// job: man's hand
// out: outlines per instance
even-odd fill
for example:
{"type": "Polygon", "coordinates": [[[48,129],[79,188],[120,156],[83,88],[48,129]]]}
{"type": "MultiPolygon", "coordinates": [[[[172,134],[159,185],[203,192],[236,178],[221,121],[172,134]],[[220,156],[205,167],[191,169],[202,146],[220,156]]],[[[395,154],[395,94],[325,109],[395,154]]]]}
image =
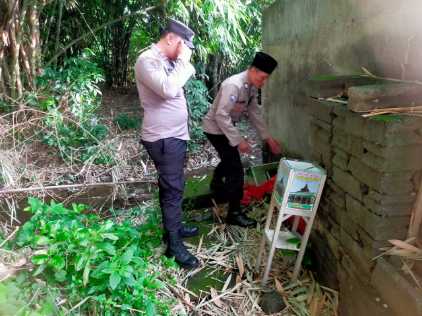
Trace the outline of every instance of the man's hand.
{"type": "Polygon", "coordinates": [[[242,153],[249,153],[253,150],[252,149],[250,145],[246,140],[242,140],[239,144],[238,146],[238,150],[242,153]]]}
{"type": "Polygon", "coordinates": [[[186,45],[183,40],[179,42],[177,49],[177,54],[178,58],[185,62],[189,62],[192,54],[192,50],[187,46],[186,45]]]}
{"type": "Polygon", "coordinates": [[[279,142],[273,138],[271,137],[270,137],[265,140],[270,148],[271,152],[275,155],[277,155],[281,154],[281,147],[279,142]]]}

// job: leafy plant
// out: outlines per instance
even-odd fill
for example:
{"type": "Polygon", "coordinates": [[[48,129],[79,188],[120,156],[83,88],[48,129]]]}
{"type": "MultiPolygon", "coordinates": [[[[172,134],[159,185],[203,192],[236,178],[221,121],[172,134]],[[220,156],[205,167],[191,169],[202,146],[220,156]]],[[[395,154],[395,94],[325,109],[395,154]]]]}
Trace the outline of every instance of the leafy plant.
{"type": "Polygon", "coordinates": [[[42,288],[39,284],[30,285],[25,275],[21,274],[16,280],[8,280],[5,282],[0,283],[0,315],[42,316],[49,315],[60,315],[55,307],[52,295],[39,299],[36,303],[38,304],[32,304],[30,299],[34,296],[30,297],[27,292],[22,290],[23,286],[31,288],[31,287],[39,293],[41,292],[42,288]]]}
{"type": "Polygon", "coordinates": [[[38,96],[33,93],[28,95],[29,104],[47,113],[44,119],[45,128],[41,134],[43,142],[50,146],[58,148],[62,158],[72,161],[85,161],[93,157],[94,163],[113,163],[110,153],[112,149],[101,146],[101,141],[105,139],[108,134],[108,128],[100,123],[95,113],[100,104],[101,94],[98,84],[103,80],[102,71],[91,61],[92,51],[86,50],[80,57],[67,59],[61,69],[47,68],[42,75],[37,78],[37,83],[40,88],[38,96]],[[104,159],[104,151],[108,151],[108,159],[104,159]],[[100,151],[100,157],[96,154],[100,151]]]}
{"type": "Polygon", "coordinates": [[[209,96],[207,88],[202,80],[190,79],[185,86],[185,92],[188,105],[189,115],[189,125],[191,140],[189,144],[189,148],[194,151],[198,150],[202,141],[206,140],[202,130],[202,119],[208,110],[209,106],[209,96]]]}
{"type": "MultiPolygon", "coordinates": [[[[136,228],[128,221],[118,224],[110,220],[103,221],[98,215],[86,212],[86,206],[75,204],[68,208],[54,202],[46,204],[35,198],[30,198],[27,210],[33,214],[31,220],[24,224],[20,230],[16,239],[17,246],[33,248],[32,262],[36,267],[33,276],[45,280],[49,285],[60,287],[71,304],[75,304],[88,297],[96,303],[86,304],[83,310],[97,313],[103,315],[130,315],[133,310],[141,311],[145,315],[169,315],[169,302],[159,300],[156,293],[164,284],[159,280],[158,267],[162,263],[153,250],[160,245],[162,233],[155,213],[150,214],[144,224],[136,228]]],[[[164,260],[163,264],[171,267],[171,262],[164,260]]]]}
{"type": "Polygon", "coordinates": [[[127,113],[121,113],[117,115],[117,116],[113,121],[120,129],[124,130],[133,129],[137,129],[139,125],[139,119],[135,117],[129,117],[127,113]]]}

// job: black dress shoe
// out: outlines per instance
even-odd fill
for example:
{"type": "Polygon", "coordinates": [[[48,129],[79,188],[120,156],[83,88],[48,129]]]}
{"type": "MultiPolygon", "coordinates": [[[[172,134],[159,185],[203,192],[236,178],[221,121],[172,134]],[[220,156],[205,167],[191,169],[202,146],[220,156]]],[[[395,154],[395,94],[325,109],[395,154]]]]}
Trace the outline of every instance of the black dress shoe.
{"type": "Polygon", "coordinates": [[[241,212],[229,212],[225,222],[231,225],[235,225],[243,227],[256,227],[257,223],[256,221],[248,217],[244,214],[241,212]]]}
{"type": "MultiPolygon", "coordinates": [[[[190,227],[187,227],[182,225],[182,227],[179,231],[179,236],[182,238],[187,238],[197,236],[199,233],[199,228],[194,226],[190,227]]],[[[163,240],[164,242],[168,242],[168,232],[166,231],[164,231],[163,236],[163,240]]]]}
{"type": "Polygon", "coordinates": [[[178,232],[168,233],[168,246],[165,255],[170,258],[174,257],[176,262],[181,266],[186,269],[193,269],[198,267],[200,263],[198,259],[189,252],[183,242],[178,232]]]}

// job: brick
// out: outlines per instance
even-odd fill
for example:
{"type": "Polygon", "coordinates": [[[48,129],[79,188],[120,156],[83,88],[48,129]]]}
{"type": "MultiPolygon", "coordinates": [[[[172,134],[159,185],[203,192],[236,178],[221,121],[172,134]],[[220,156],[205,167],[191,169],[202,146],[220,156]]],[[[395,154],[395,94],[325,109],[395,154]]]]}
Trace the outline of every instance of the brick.
{"type": "Polygon", "coordinates": [[[333,176],[332,178],[334,182],[348,193],[359,200],[362,200],[362,192],[366,188],[363,188],[360,182],[351,174],[340,169],[336,167],[333,167],[333,176]]]}
{"type": "Polygon", "coordinates": [[[363,150],[362,144],[364,140],[363,139],[350,134],[345,131],[342,126],[335,126],[333,130],[332,143],[334,147],[337,147],[342,150],[349,154],[355,155],[355,156],[359,157],[359,155],[363,150]]]}
{"type": "Polygon", "coordinates": [[[398,315],[414,316],[418,316],[422,315],[422,290],[417,288],[403,277],[400,271],[395,268],[384,259],[382,258],[377,260],[377,264],[372,275],[371,282],[373,284],[374,288],[378,290],[381,296],[386,302],[390,309],[398,315]]]}
{"type": "Polygon", "coordinates": [[[382,172],[390,172],[413,171],[417,171],[422,169],[422,161],[421,156],[414,155],[401,157],[391,157],[385,158],[374,154],[370,152],[366,152],[359,155],[359,159],[365,164],[370,167],[382,172]]]}
{"type": "Polygon", "coordinates": [[[381,216],[409,216],[411,213],[415,198],[416,192],[409,195],[389,195],[381,194],[375,191],[370,190],[368,195],[363,197],[363,201],[364,205],[374,213],[381,216]]]}
{"type": "MultiPolygon", "coordinates": [[[[346,212],[346,207],[342,208],[338,206],[335,206],[333,202],[328,199],[325,199],[323,204],[320,203],[319,210],[318,208],[318,213],[321,213],[321,217],[323,217],[323,220],[328,220],[328,217],[329,218],[334,221],[337,225],[340,225],[343,214],[344,213],[346,212]]],[[[336,237],[339,238],[339,235],[336,237]]]]}
{"type": "MultiPolygon", "coordinates": [[[[365,247],[364,241],[360,237],[359,229],[355,229],[354,236],[359,238],[359,242],[351,236],[348,231],[344,230],[345,226],[342,225],[340,240],[341,247],[343,248],[345,253],[349,255],[359,270],[369,276],[373,268],[375,263],[372,259],[381,252],[378,250],[371,247],[365,247]]],[[[346,226],[350,226],[349,222],[346,226]]],[[[349,231],[350,227],[346,227],[349,231]]]]}
{"type": "Polygon", "coordinates": [[[340,269],[346,273],[349,277],[357,278],[359,282],[360,283],[365,286],[368,287],[370,286],[370,274],[364,273],[362,272],[352,259],[347,253],[343,253],[340,259],[339,264],[340,269]]]}
{"type": "Polygon", "coordinates": [[[333,114],[338,118],[345,118],[346,116],[350,114],[350,112],[347,107],[347,105],[342,104],[338,104],[334,107],[333,108],[333,114]]]}
{"type": "Polygon", "coordinates": [[[311,125],[313,125],[331,134],[333,125],[332,127],[332,125],[331,122],[328,122],[315,118],[311,121],[311,125]]]}
{"type": "Polygon", "coordinates": [[[412,182],[412,178],[415,173],[409,172],[383,173],[377,170],[371,168],[366,165],[354,157],[351,157],[349,164],[349,169],[355,178],[360,181],[364,184],[378,192],[389,194],[410,194],[414,191],[414,187],[412,182]]]}
{"type": "Polygon", "coordinates": [[[415,144],[422,144],[422,129],[414,129],[412,130],[406,130],[394,132],[387,132],[386,137],[386,144],[390,146],[403,146],[415,144]]]}
{"type": "Polygon", "coordinates": [[[334,153],[333,158],[333,164],[343,170],[347,171],[350,158],[350,155],[348,154],[344,151],[338,148],[334,148],[333,153],[334,153]]]}
{"type": "Polygon", "coordinates": [[[340,193],[337,193],[333,191],[331,191],[328,195],[327,199],[332,202],[333,206],[342,209],[346,209],[346,206],[345,195],[340,193]]]}
{"type": "Polygon", "coordinates": [[[350,113],[346,118],[344,129],[349,133],[355,136],[380,144],[384,144],[386,140],[386,126],[384,122],[375,121],[364,118],[360,115],[354,113],[350,113]]]}
{"type": "Polygon", "coordinates": [[[337,274],[339,263],[339,255],[338,251],[339,245],[338,241],[333,238],[329,232],[325,231],[314,231],[310,237],[310,241],[313,245],[310,249],[315,259],[313,263],[313,268],[316,272],[317,280],[324,285],[334,289],[338,288],[338,283],[337,274]]]}
{"type": "Polygon", "coordinates": [[[421,129],[422,123],[422,119],[421,117],[411,116],[402,116],[399,121],[394,122],[390,122],[387,126],[387,132],[392,133],[409,130],[421,129]]]}
{"type": "Polygon", "coordinates": [[[330,123],[332,122],[334,116],[333,112],[333,108],[335,108],[336,104],[332,102],[330,102],[314,99],[316,98],[307,98],[306,104],[308,109],[311,116],[319,120],[330,123]]]}
{"type": "Polygon", "coordinates": [[[395,159],[400,160],[415,156],[418,157],[422,156],[422,146],[416,145],[394,146],[381,146],[381,145],[366,141],[363,141],[362,145],[363,149],[373,153],[375,155],[390,159],[395,159]]]}
{"type": "Polygon", "coordinates": [[[345,194],[345,191],[339,186],[330,178],[327,178],[326,182],[326,186],[328,187],[335,192],[341,194],[345,194]]]}
{"type": "Polygon", "coordinates": [[[406,237],[410,220],[410,216],[398,216],[400,217],[382,216],[378,215],[372,212],[360,202],[348,195],[345,196],[347,215],[357,224],[361,227],[375,240],[402,239],[406,237]]]}
{"type": "Polygon", "coordinates": [[[331,132],[328,131],[312,123],[310,124],[311,138],[316,140],[314,141],[322,144],[330,144],[331,142],[331,132]]]}

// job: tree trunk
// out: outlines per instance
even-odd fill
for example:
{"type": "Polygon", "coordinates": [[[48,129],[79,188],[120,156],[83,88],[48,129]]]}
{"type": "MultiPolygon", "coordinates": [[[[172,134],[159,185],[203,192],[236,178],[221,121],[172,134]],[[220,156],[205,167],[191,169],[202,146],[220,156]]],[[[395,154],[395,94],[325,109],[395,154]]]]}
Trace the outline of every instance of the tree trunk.
{"type": "Polygon", "coordinates": [[[0,18],[0,88],[1,98],[10,97],[14,99],[19,98],[23,95],[24,89],[34,89],[35,78],[39,65],[40,60],[39,51],[39,12],[45,4],[44,0],[40,1],[26,0],[0,0],[0,10],[3,14],[0,18]]]}
{"type": "Polygon", "coordinates": [[[120,22],[112,27],[112,56],[111,75],[112,77],[110,81],[113,88],[120,88],[127,87],[128,60],[128,54],[129,50],[130,38],[132,33],[133,25],[125,28],[123,22],[120,22]]]}

